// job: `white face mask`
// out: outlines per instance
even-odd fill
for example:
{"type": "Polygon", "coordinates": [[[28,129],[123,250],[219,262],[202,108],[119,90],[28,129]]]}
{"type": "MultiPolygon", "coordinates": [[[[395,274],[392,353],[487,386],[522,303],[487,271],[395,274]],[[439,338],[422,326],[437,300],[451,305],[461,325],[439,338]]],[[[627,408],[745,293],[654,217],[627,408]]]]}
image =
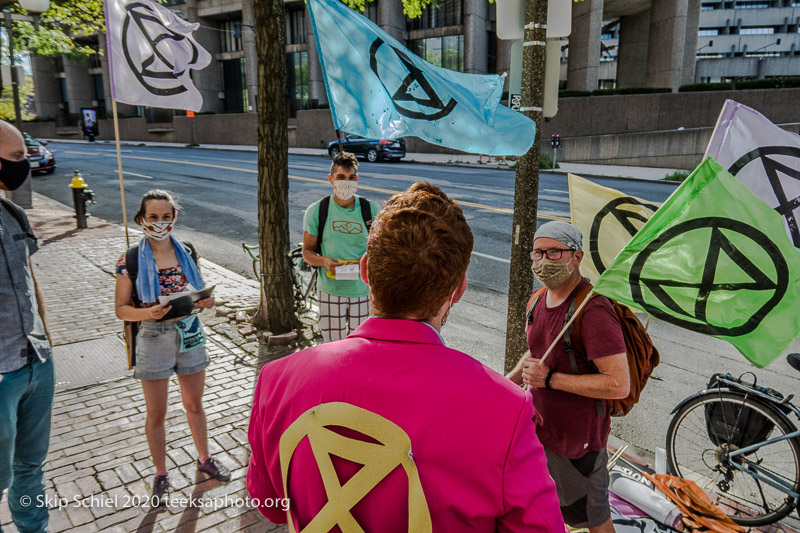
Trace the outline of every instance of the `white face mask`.
{"type": "Polygon", "coordinates": [[[160,241],[166,239],[172,231],[175,223],[174,221],[154,222],[150,222],[146,221],[143,225],[143,231],[146,237],[160,241]]]}
{"type": "Polygon", "coordinates": [[[334,194],[339,198],[346,201],[351,199],[355,194],[357,190],[358,186],[358,182],[350,180],[335,180],[333,182],[334,194]]]}

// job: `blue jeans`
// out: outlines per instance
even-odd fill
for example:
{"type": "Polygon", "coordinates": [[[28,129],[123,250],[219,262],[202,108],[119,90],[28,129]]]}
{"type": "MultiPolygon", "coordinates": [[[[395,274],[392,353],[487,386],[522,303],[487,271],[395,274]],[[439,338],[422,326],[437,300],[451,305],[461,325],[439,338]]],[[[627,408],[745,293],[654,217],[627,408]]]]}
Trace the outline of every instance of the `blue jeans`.
{"type": "Polygon", "coordinates": [[[8,488],[9,506],[13,521],[20,533],[39,532],[47,531],[48,511],[45,500],[44,465],[48,452],[55,379],[52,357],[42,362],[35,356],[22,369],[2,375],[0,383],[0,499],[4,489],[8,488]]]}

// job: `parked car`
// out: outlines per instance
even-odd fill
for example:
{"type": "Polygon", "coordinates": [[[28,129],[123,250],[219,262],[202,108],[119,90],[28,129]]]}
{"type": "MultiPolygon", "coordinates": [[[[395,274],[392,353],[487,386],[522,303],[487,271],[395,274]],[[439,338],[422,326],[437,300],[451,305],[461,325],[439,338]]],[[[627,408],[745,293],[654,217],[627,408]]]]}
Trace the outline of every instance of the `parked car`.
{"type": "Polygon", "coordinates": [[[27,157],[30,163],[32,173],[43,173],[52,174],[56,168],[56,163],[53,153],[46,147],[47,141],[40,141],[24,132],[23,135],[27,149],[27,157]]]}
{"type": "MultiPolygon", "coordinates": [[[[398,160],[406,156],[405,139],[391,140],[387,140],[367,139],[353,134],[345,136],[342,140],[342,147],[344,151],[348,151],[359,157],[366,158],[367,161],[372,162],[379,160],[398,160]]],[[[331,141],[328,146],[328,152],[332,159],[339,151],[339,146],[338,141],[331,141]]]]}

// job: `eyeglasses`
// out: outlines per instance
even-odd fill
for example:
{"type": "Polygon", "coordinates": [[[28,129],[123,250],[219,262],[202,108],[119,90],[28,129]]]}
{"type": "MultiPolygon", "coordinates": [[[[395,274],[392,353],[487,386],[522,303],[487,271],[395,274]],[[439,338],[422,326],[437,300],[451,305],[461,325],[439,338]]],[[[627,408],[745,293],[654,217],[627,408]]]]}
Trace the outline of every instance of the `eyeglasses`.
{"type": "Polygon", "coordinates": [[[538,249],[534,249],[530,254],[532,260],[537,261],[541,260],[545,256],[550,260],[556,260],[561,259],[563,252],[574,252],[575,250],[568,248],[563,249],[557,248],[551,248],[546,250],[538,249]]]}

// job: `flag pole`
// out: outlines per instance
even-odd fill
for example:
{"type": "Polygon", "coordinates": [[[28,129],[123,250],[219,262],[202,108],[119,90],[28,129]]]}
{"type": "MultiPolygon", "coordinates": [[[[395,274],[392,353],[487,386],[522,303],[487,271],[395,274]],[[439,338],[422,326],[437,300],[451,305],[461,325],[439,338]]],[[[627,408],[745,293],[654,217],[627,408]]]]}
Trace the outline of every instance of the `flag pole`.
{"type": "Polygon", "coordinates": [[[118,116],[116,99],[112,98],[112,106],[114,130],[115,134],[116,154],[117,158],[121,200],[122,210],[122,216],[125,229],[126,244],[126,248],[130,248],[130,244],[127,220],[125,196],[124,186],[122,165],[120,144],[118,116]]]}
{"type": "Polygon", "coordinates": [[[341,133],[339,129],[335,129],[338,143],[339,151],[340,153],[343,152],[343,149],[341,137],[341,133]]]}

